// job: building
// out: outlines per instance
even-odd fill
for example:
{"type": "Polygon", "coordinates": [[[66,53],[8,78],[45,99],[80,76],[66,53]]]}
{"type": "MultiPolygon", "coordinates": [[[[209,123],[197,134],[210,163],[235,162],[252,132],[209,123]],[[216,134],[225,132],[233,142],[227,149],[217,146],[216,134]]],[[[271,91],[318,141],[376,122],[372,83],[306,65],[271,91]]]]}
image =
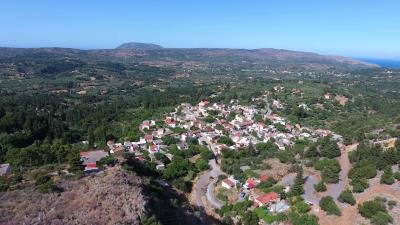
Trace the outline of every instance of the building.
{"type": "Polygon", "coordinates": [[[258,197],[254,198],[253,203],[258,207],[268,206],[273,203],[275,203],[279,201],[279,195],[275,192],[270,192],[266,194],[264,193],[260,194],[258,197]]]}
{"type": "Polygon", "coordinates": [[[152,120],[148,121],[150,120],[146,120],[140,125],[139,129],[143,131],[145,129],[149,130],[151,126],[154,126],[155,125],[155,121],[152,120]]]}
{"type": "Polygon", "coordinates": [[[149,146],[148,150],[150,154],[153,154],[159,152],[159,146],[155,144],[153,144],[149,146]]]}
{"type": "Polygon", "coordinates": [[[236,185],[236,181],[230,178],[227,178],[223,180],[222,183],[222,187],[227,188],[225,189],[230,189],[235,187],[236,185]]]}
{"type": "Polygon", "coordinates": [[[171,117],[167,117],[165,120],[165,124],[170,127],[173,128],[177,127],[176,126],[176,121],[171,117]]]}
{"type": "Polygon", "coordinates": [[[85,167],[85,172],[93,172],[98,170],[96,163],[101,160],[101,159],[106,157],[109,156],[109,153],[105,151],[101,150],[94,150],[96,151],[80,152],[80,155],[82,163],[85,167]]]}

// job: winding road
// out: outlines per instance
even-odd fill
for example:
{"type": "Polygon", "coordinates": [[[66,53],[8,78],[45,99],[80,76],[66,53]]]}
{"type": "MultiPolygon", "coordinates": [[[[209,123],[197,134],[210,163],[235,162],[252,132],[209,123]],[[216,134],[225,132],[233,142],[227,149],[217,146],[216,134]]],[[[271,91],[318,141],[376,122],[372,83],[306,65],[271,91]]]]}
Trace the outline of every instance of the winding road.
{"type": "MultiPolygon", "coordinates": [[[[324,196],[331,196],[336,201],[341,193],[345,188],[347,183],[347,175],[351,167],[350,162],[348,158],[348,152],[356,148],[358,144],[352,144],[354,145],[345,146],[341,148],[341,155],[338,159],[341,167],[341,170],[339,174],[339,182],[335,184],[328,185],[328,189],[324,196]]],[[[319,183],[320,179],[314,175],[309,175],[306,180],[304,187],[305,192],[302,196],[306,202],[309,202],[315,205],[318,205],[321,197],[317,196],[314,187],[315,184],[319,183]]],[[[293,185],[296,175],[297,174],[291,173],[282,178],[279,184],[285,186],[289,186],[293,185]]]]}
{"type": "Polygon", "coordinates": [[[204,213],[204,210],[206,205],[203,201],[203,196],[205,195],[208,202],[215,208],[221,208],[224,204],[224,203],[217,199],[214,195],[214,190],[215,184],[217,181],[219,175],[224,175],[225,173],[221,171],[220,166],[217,164],[215,159],[212,159],[208,161],[211,168],[211,170],[206,171],[201,175],[196,183],[194,188],[195,190],[195,197],[196,205],[200,210],[201,213],[204,213]]]}

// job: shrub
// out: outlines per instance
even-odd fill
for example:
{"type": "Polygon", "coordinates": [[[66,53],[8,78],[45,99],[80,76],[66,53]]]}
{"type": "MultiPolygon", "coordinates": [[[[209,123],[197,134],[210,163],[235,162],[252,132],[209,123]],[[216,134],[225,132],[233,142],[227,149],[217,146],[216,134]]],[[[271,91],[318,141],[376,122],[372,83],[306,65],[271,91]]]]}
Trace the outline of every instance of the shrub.
{"type": "Polygon", "coordinates": [[[395,172],[393,175],[396,180],[400,180],[400,172],[395,172]]]}
{"type": "Polygon", "coordinates": [[[314,189],[318,192],[323,192],[327,190],[325,183],[322,181],[321,180],[318,184],[314,185],[314,189]]]}
{"type": "Polygon", "coordinates": [[[388,168],[385,168],[384,172],[381,177],[380,183],[382,184],[386,184],[390,185],[394,183],[395,182],[395,178],[394,178],[392,169],[390,167],[386,167],[388,168]]]}
{"type": "Polygon", "coordinates": [[[381,212],[387,212],[386,206],[385,206],[384,202],[380,201],[375,199],[376,200],[368,201],[367,201],[360,205],[358,207],[359,212],[363,217],[368,218],[372,218],[376,213],[381,212]]]}
{"type": "Polygon", "coordinates": [[[203,159],[199,159],[196,163],[195,165],[197,169],[201,171],[205,171],[205,170],[209,169],[209,166],[207,161],[203,159]]]}
{"type": "Polygon", "coordinates": [[[333,198],[329,196],[326,196],[321,198],[319,205],[320,206],[322,210],[326,211],[328,214],[329,215],[334,215],[341,216],[341,212],[334,201],[333,202],[333,198]]]}
{"type": "Polygon", "coordinates": [[[390,223],[393,223],[393,219],[388,213],[382,212],[378,212],[373,216],[371,220],[371,224],[376,225],[386,225],[390,223]]]}
{"type": "Polygon", "coordinates": [[[52,192],[56,190],[56,186],[55,186],[53,181],[50,176],[46,175],[40,175],[36,178],[36,182],[35,183],[37,187],[37,190],[42,193],[47,193],[52,192]]]}
{"type": "Polygon", "coordinates": [[[314,165],[315,169],[320,170],[321,170],[322,180],[327,183],[337,183],[339,180],[339,173],[341,170],[341,168],[339,162],[335,159],[325,159],[317,161],[316,162],[314,165]]]}
{"type": "Polygon", "coordinates": [[[356,203],[356,201],[351,191],[349,190],[344,190],[340,195],[338,198],[338,202],[339,201],[343,203],[347,203],[351,205],[355,205],[356,203]]]}

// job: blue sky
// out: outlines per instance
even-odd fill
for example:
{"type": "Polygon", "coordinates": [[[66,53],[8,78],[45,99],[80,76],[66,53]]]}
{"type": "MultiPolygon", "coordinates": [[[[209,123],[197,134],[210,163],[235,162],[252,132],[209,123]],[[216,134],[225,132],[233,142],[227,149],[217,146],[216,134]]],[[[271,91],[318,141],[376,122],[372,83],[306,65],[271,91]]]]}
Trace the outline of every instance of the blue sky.
{"type": "Polygon", "coordinates": [[[394,0],[302,0],[248,1],[220,0],[179,1],[169,0],[126,1],[78,0],[0,0],[0,46],[13,47],[46,47],[51,46],[89,49],[96,48],[113,48],[124,42],[134,41],[155,43],[168,47],[218,47],[241,48],[260,48],[267,47],[311,51],[320,53],[362,57],[400,57],[400,0],[394,0]]]}

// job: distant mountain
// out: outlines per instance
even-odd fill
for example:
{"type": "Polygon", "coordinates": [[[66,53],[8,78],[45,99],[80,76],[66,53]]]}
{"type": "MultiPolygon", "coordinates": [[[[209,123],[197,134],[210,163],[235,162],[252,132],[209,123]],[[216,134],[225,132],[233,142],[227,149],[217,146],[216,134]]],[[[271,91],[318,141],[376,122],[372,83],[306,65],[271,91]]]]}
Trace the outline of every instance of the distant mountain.
{"type": "MultiPolygon", "coordinates": [[[[247,70],[255,70],[259,71],[267,69],[274,69],[282,71],[290,70],[295,71],[349,70],[380,67],[373,62],[338,56],[321,55],[317,53],[293,51],[289,50],[268,48],[258,49],[238,49],[216,48],[164,48],[158,45],[142,43],[125,43],[115,49],[79,50],[80,49],[57,48],[0,48],[0,61],[1,59],[14,63],[23,60],[29,60],[36,61],[41,60],[44,62],[54,60],[64,60],[68,59],[68,64],[75,63],[74,68],[83,62],[96,61],[107,61],[115,63],[125,63],[130,62],[141,63],[153,66],[164,66],[170,68],[181,69],[183,64],[188,68],[198,70],[215,67],[233,69],[236,71],[247,70]]],[[[68,69],[64,65],[63,70],[68,69]]]]}
{"type": "Polygon", "coordinates": [[[146,50],[163,49],[163,47],[162,46],[150,43],[144,43],[134,42],[130,42],[128,43],[124,43],[117,47],[116,49],[135,49],[146,50]]]}
{"type": "Polygon", "coordinates": [[[110,50],[94,50],[89,53],[95,57],[112,57],[116,58],[127,57],[133,57],[138,61],[145,61],[177,63],[188,62],[222,64],[251,65],[265,65],[274,68],[291,68],[296,67],[306,69],[314,69],[316,70],[334,68],[341,69],[354,69],[361,68],[378,67],[377,65],[355,59],[339,56],[320,55],[315,53],[294,51],[289,50],[268,48],[258,49],[238,49],[216,48],[171,48],[151,49],[151,51],[146,51],[150,49],[117,48],[110,50]]]}

